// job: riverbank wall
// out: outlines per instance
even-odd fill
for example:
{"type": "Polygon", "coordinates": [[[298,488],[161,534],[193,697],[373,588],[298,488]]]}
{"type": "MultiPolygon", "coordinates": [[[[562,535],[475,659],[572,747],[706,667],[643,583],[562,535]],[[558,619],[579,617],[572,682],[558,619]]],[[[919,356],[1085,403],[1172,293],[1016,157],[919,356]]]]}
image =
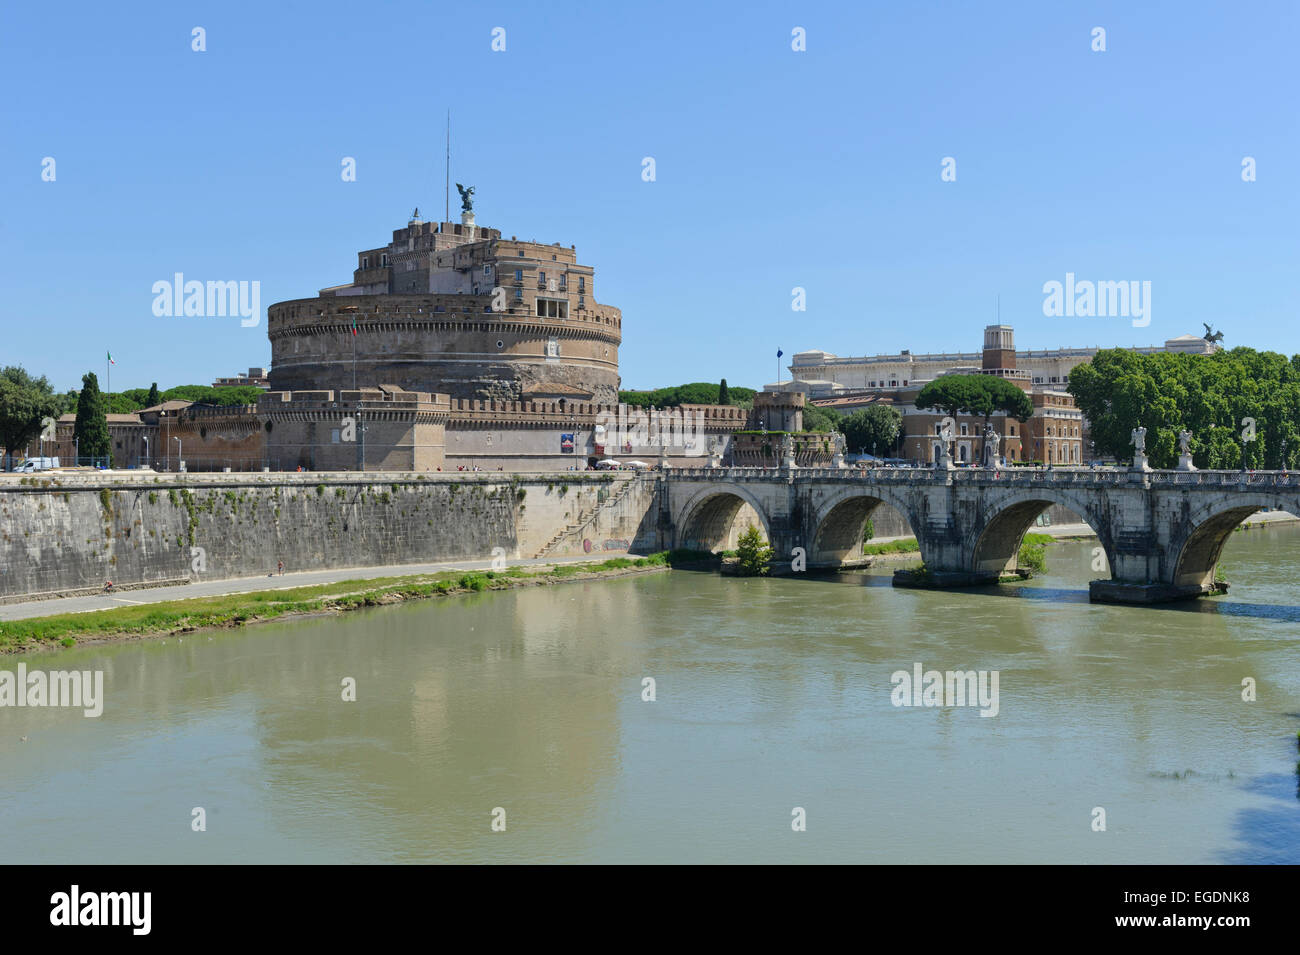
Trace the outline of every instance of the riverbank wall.
{"type": "Polygon", "coordinates": [[[654,531],[649,524],[655,485],[653,477],[627,473],[360,473],[156,474],[149,472],[56,473],[0,478],[0,598],[54,596],[101,587],[110,579],[116,588],[240,577],[276,570],[281,561],[290,570],[396,565],[451,559],[527,558],[581,554],[615,556],[654,545],[654,531]]]}

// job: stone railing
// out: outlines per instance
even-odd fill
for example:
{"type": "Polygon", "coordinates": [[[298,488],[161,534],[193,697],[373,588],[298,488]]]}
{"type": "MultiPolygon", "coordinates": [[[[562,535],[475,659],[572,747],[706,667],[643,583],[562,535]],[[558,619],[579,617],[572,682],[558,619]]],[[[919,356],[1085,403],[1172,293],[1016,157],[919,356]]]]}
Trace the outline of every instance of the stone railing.
{"type": "Polygon", "coordinates": [[[1051,469],[1007,469],[961,468],[948,471],[932,468],[798,468],[788,471],[773,468],[725,467],[721,468],[673,468],[665,476],[676,479],[720,481],[739,481],[780,479],[849,481],[866,483],[931,485],[956,484],[1083,486],[1095,487],[1143,485],[1257,488],[1300,488],[1300,472],[1203,470],[1194,472],[1173,470],[1143,472],[1126,469],[1055,468],[1051,469]]]}

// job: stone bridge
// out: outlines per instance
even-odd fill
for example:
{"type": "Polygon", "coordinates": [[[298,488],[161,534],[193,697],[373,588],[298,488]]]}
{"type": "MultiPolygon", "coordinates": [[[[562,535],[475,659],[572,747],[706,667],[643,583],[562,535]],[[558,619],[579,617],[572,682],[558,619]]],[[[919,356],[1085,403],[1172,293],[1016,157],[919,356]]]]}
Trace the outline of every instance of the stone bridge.
{"type": "Polygon", "coordinates": [[[660,476],[658,535],[663,545],[717,551],[734,545],[737,518],[746,504],[752,509],[780,561],[790,561],[795,548],[804,548],[808,568],[835,568],[858,555],[866,522],[883,502],[892,505],[907,519],[917,539],[925,571],[919,575],[900,572],[894,582],[946,587],[987,584],[1016,573],[1021,540],[1040,513],[1054,503],[1070,509],[1093,529],[1106,556],[1110,577],[1090,581],[1091,600],[1144,604],[1216,593],[1215,569],[1223,547],[1236,525],[1262,507],[1300,514],[1300,476],[1280,472],[1092,470],[894,469],[701,468],[668,470],[660,476]]]}

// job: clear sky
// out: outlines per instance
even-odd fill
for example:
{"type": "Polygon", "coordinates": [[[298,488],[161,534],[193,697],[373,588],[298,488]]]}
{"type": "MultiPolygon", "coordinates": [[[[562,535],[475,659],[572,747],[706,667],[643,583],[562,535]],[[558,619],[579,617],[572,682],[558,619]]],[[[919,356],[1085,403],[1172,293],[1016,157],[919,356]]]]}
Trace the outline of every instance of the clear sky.
{"type": "Polygon", "coordinates": [[[6,92],[0,125],[0,274],[4,325],[0,364],[22,364],[64,391],[114,353],[113,388],[201,383],[269,362],[265,306],[349,281],[357,250],[386,243],[418,204],[427,219],[442,214],[444,114],[452,109],[452,179],[475,185],[477,222],[523,238],[577,245],[579,260],[596,268],[597,300],[623,309],[622,385],[636,389],[725,377],[735,386],[775,380],[775,353],[819,348],[842,355],[979,349],[982,327],[998,318],[1015,326],[1018,346],[1155,344],[1213,323],[1228,344],[1300,352],[1300,82],[1300,5],[1292,0],[1253,2],[957,2],[725,3],[167,2],[6,4],[0,14],[0,72],[6,92]],[[179,271],[188,279],[260,281],[263,320],[249,329],[236,318],[156,318],[151,287],[179,271]],[[1043,285],[1070,272],[1080,280],[1151,282],[1151,324],[1137,329],[1127,317],[1045,317],[1043,285]],[[342,181],[342,158],[355,157],[357,181],[342,181]],[[807,311],[791,310],[793,288],[806,289],[807,311]],[[1242,181],[1242,158],[1254,157],[1257,181],[1242,181]],[[191,50],[193,27],[206,30],[206,52],[191,50]],[[492,51],[492,28],[505,28],[506,51],[492,51]],[[806,30],[806,52],[791,50],[793,28],[806,30]],[[941,181],[943,158],[955,159],[956,181],[941,181]],[[1093,27],[1105,28],[1106,52],[1094,52],[1093,27]],[[654,157],[656,181],[642,180],[643,157],[654,157]],[[42,180],[44,157],[55,159],[55,181],[42,180]]]}

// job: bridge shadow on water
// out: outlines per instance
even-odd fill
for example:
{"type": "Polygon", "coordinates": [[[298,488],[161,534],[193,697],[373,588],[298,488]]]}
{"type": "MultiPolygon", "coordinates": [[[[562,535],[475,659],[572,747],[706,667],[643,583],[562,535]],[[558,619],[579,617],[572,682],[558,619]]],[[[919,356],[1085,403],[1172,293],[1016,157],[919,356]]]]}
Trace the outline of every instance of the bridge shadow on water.
{"type": "MultiPolygon", "coordinates": [[[[1135,606],[1145,609],[1187,613],[1211,614],[1300,623],[1300,606],[1286,605],[1254,604],[1215,598],[1197,599],[1135,606]]],[[[1088,590],[1038,586],[1028,586],[1010,583],[966,588],[952,588],[953,592],[1007,599],[1017,599],[1069,604],[1090,604],[1088,590]]],[[[894,585],[889,575],[835,571],[808,572],[806,580],[835,584],[890,588],[894,585]]]]}
{"type": "Polygon", "coordinates": [[[1232,826],[1234,834],[1241,844],[1220,853],[1220,862],[1232,864],[1300,864],[1300,795],[1296,774],[1279,774],[1258,776],[1243,787],[1243,791],[1265,797],[1269,800],[1268,805],[1239,810],[1232,826]]]}

